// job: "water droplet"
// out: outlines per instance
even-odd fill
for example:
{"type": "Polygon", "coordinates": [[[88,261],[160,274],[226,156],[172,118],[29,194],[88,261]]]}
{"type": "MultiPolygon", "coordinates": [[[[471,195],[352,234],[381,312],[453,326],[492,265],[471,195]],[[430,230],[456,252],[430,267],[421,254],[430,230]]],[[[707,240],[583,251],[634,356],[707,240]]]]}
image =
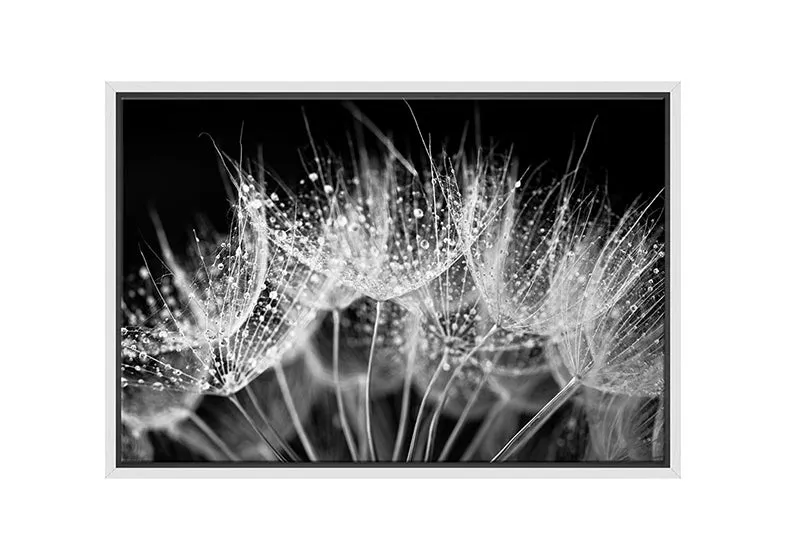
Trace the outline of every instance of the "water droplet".
{"type": "Polygon", "coordinates": [[[429,248],[429,244],[428,240],[424,239],[422,239],[419,244],[422,249],[427,249],[429,248]]]}
{"type": "Polygon", "coordinates": [[[313,172],[308,175],[309,181],[310,179],[313,183],[314,182],[318,179],[318,177],[317,173],[313,173],[313,172]]]}
{"type": "Polygon", "coordinates": [[[424,216],[424,212],[419,208],[415,208],[413,213],[415,218],[418,219],[422,218],[424,216]]]}

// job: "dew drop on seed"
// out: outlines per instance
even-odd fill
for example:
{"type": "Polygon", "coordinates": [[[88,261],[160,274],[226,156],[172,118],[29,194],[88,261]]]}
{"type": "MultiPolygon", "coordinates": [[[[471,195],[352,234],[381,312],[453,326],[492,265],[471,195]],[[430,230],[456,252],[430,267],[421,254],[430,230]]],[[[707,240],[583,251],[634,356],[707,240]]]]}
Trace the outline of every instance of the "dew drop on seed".
{"type": "Polygon", "coordinates": [[[418,219],[422,218],[424,216],[424,212],[419,208],[415,208],[413,213],[415,218],[418,219]]]}

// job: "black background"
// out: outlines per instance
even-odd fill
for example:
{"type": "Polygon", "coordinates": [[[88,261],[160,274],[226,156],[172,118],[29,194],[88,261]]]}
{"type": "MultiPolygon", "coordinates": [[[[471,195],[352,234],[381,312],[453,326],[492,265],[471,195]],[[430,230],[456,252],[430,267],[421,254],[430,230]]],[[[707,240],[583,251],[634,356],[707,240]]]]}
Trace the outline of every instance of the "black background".
{"type": "MultiPolygon", "coordinates": [[[[138,267],[140,250],[158,249],[149,210],[156,209],[175,248],[184,246],[199,214],[222,232],[226,229],[229,206],[215,145],[236,160],[242,148],[244,157],[255,157],[261,147],[265,165],[295,189],[304,174],[300,158],[311,153],[303,113],[307,118],[316,144],[340,151],[348,146],[347,133],[356,138],[359,125],[341,100],[287,99],[183,99],[181,94],[177,99],[125,99],[121,101],[122,247],[124,267],[138,267]]],[[[619,213],[638,196],[652,196],[665,186],[667,147],[667,103],[663,98],[589,99],[408,99],[421,130],[437,151],[444,146],[450,151],[457,149],[463,131],[467,129],[468,146],[474,151],[478,121],[481,144],[504,152],[511,147],[522,166],[546,164],[556,175],[564,171],[572,149],[580,153],[592,125],[596,121],[582,166],[595,182],[607,185],[612,206],[619,213]]],[[[354,100],[355,105],[409,157],[423,152],[414,117],[402,99],[354,100]]],[[[366,142],[375,142],[372,134],[364,130],[366,142]]]]}

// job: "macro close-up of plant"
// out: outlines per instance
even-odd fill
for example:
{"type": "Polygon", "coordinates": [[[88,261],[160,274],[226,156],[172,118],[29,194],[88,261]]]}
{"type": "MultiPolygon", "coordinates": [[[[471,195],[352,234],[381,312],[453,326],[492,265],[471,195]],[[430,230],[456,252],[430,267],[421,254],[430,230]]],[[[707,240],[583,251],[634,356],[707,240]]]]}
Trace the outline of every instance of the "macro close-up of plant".
{"type": "Polygon", "coordinates": [[[223,193],[225,226],[216,226],[200,212],[173,224],[150,203],[144,211],[155,237],[139,243],[122,277],[119,384],[120,407],[119,454],[123,463],[393,463],[400,464],[479,463],[662,463],[667,444],[665,188],[626,192],[624,200],[586,164],[596,119],[583,129],[579,147],[557,154],[568,158],[563,169],[533,159],[518,147],[463,134],[458,144],[424,129],[415,106],[400,100],[413,133],[405,149],[354,103],[342,104],[351,123],[340,141],[322,142],[305,110],[296,125],[303,131],[294,166],[279,166],[262,145],[252,157],[210,137],[212,165],[221,173],[215,189],[223,193]]]}

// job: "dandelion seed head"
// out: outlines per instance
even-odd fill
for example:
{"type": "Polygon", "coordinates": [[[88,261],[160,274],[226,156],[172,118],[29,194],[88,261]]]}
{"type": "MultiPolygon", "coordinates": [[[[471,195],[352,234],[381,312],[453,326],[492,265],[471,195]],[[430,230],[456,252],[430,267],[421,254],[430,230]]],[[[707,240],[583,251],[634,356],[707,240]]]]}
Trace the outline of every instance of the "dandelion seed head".
{"type": "Polygon", "coordinates": [[[663,391],[665,308],[665,278],[660,274],[663,258],[658,248],[662,231],[658,214],[651,216],[647,206],[633,208],[624,214],[602,242],[589,251],[582,251],[583,261],[562,263],[569,271],[579,266],[588,280],[580,286],[571,283],[572,273],[564,270],[556,275],[559,280],[550,305],[563,317],[564,333],[557,345],[561,361],[571,376],[577,377],[587,386],[613,393],[634,396],[657,396],[663,391]]]}
{"type": "Polygon", "coordinates": [[[456,178],[448,166],[436,163],[427,180],[392,156],[372,157],[367,153],[350,173],[337,157],[315,157],[313,164],[318,170],[308,174],[318,190],[286,192],[277,204],[267,196],[265,204],[267,210],[264,226],[282,249],[321,274],[335,277],[343,285],[379,301],[392,299],[413,290],[435,278],[460,257],[464,248],[452,213],[460,202],[456,178]]]}
{"type": "MultiPolygon", "coordinates": [[[[280,362],[302,342],[316,317],[315,311],[298,302],[298,292],[310,279],[308,275],[298,273],[300,262],[276,248],[270,251],[263,225],[264,208],[257,190],[246,194],[239,188],[240,198],[234,209],[234,222],[228,236],[212,243],[198,240],[185,264],[175,259],[164,240],[164,256],[171,273],[170,292],[174,289],[176,306],[164,306],[163,313],[169,320],[152,323],[139,316],[122,338],[123,355],[122,370],[128,384],[154,387],[162,392],[178,391],[187,393],[227,395],[234,394],[275,363],[280,362]],[[139,364],[139,347],[155,359],[139,364]],[[179,300],[179,293],[189,294],[182,304],[179,300]]],[[[147,291],[160,297],[162,291],[155,285],[147,291]]]]}

